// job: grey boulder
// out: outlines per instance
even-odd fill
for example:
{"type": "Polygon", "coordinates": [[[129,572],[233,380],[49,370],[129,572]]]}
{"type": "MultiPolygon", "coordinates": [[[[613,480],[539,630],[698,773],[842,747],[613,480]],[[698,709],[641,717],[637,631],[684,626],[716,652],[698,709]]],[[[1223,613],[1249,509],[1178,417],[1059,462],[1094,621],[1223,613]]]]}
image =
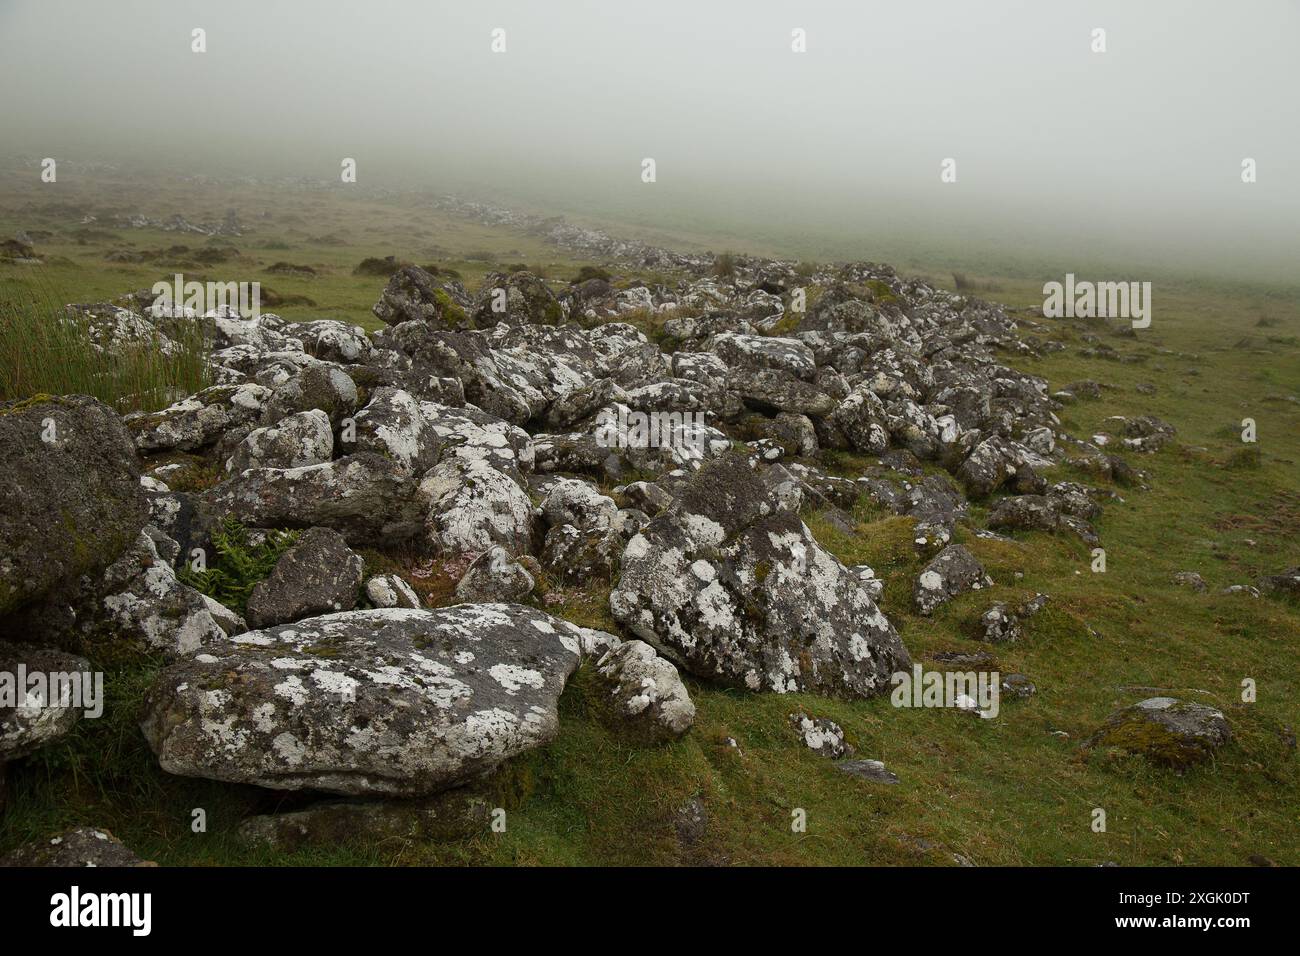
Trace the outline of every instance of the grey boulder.
{"type": "Polygon", "coordinates": [[[596,673],[606,692],[609,711],[638,737],[654,742],[664,742],[683,736],[694,723],[696,709],[675,667],[668,661],[658,655],[650,645],[637,640],[625,642],[607,651],[596,663],[596,673]]]}
{"type": "Polygon", "coordinates": [[[284,790],[316,790],[349,795],[423,796],[476,780],[510,758],[552,740],[558,729],[557,700],[593,633],[530,608],[507,604],[474,604],[431,610],[397,608],[336,613],[237,636],[162,671],[148,698],[142,728],[164,771],[284,790]]]}
{"type": "Polygon", "coordinates": [[[913,590],[914,603],[919,613],[929,615],[938,607],[962,594],[991,586],[993,582],[975,557],[963,545],[955,544],[947,547],[936,556],[919,575],[913,590]]]}
{"type": "Polygon", "coordinates": [[[910,667],[910,658],[898,635],[856,576],[819,545],[796,513],[782,508],[743,455],[735,454],[707,463],[685,483],[672,506],[630,539],[622,557],[619,581],[609,597],[613,618],[694,674],[744,689],[782,692],[809,691],[844,697],[871,696],[887,689],[891,673],[910,667]]]}
{"type": "Polygon", "coordinates": [[[254,628],[262,628],[324,613],[352,610],[356,604],[357,594],[362,582],[363,564],[361,557],[351,550],[339,533],[327,528],[312,528],[302,534],[279,558],[270,576],[253,587],[247,603],[248,624],[254,628]]]}
{"type": "Polygon", "coordinates": [[[132,441],[116,412],[88,396],[45,397],[0,405],[0,617],[62,585],[71,584],[81,575],[101,572],[133,542],[148,516],[148,506],[132,441]]]}
{"type": "Polygon", "coordinates": [[[1086,749],[1110,747],[1141,755],[1154,763],[1180,769],[1208,759],[1213,753],[1232,739],[1231,731],[1223,712],[1206,705],[1157,696],[1119,710],[1112,714],[1103,726],[1083,744],[1086,749]]]}

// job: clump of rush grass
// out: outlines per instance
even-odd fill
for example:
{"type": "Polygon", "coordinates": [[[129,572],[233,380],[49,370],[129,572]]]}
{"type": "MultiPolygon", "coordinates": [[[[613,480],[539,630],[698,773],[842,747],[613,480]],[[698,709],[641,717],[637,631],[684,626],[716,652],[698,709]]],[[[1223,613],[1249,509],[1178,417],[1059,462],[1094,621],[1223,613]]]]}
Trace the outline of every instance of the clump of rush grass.
{"type": "Polygon", "coordinates": [[[121,412],[158,410],[210,384],[209,343],[200,322],[177,322],[167,335],[155,331],[126,342],[100,343],[94,338],[91,315],[57,305],[48,297],[0,299],[0,401],[22,400],[37,394],[87,394],[121,412]]]}

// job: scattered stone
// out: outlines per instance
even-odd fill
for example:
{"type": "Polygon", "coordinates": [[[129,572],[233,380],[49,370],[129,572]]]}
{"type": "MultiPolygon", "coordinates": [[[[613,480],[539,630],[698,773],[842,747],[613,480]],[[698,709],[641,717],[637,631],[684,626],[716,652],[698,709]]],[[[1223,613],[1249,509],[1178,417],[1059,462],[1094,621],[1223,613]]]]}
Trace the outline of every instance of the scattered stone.
{"type": "Polygon", "coordinates": [[[1256,583],[1260,593],[1295,599],[1300,598],[1300,565],[1286,570],[1278,574],[1261,577],[1256,583]]]}
{"type": "Polygon", "coordinates": [[[1000,694],[1014,699],[1027,699],[1036,693],[1036,686],[1024,674],[1013,673],[1001,675],[1000,694]]]}
{"type": "Polygon", "coordinates": [[[1229,595],[1246,594],[1252,597],[1257,598],[1261,597],[1260,591],[1256,588],[1250,585],[1242,585],[1238,584],[1228,586],[1223,589],[1221,593],[1225,595],[1229,595]]]}
{"type": "Polygon", "coordinates": [[[83,675],[83,681],[89,678],[91,667],[87,660],[62,651],[7,641],[0,641],[0,764],[28,755],[54,742],[69,733],[90,706],[90,701],[75,699],[71,682],[52,686],[50,674],[83,675]],[[18,677],[20,667],[28,676],[45,675],[46,687],[21,686],[18,677]]]}
{"type": "Polygon", "coordinates": [[[699,844],[707,833],[709,822],[707,807],[703,800],[697,796],[690,799],[679,809],[674,818],[674,827],[678,841],[684,848],[692,848],[699,844]]]}
{"type": "Polygon", "coordinates": [[[896,774],[888,770],[882,761],[869,759],[838,761],[833,765],[840,771],[863,780],[890,785],[896,784],[900,782],[896,774]]]}
{"type": "Polygon", "coordinates": [[[158,865],[143,860],[119,841],[109,830],[79,826],[52,838],[23,846],[0,859],[0,867],[152,867],[158,865]]]}
{"type": "Polygon", "coordinates": [[[1181,586],[1188,587],[1199,593],[1203,593],[1207,591],[1208,587],[1206,583],[1198,573],[1189,571],[1180,571],[1172,574],[1172,583],[1181,586]]]}
{"type": "Polygon", "coordinates": [[[143,731],[166,772],[285,790],[315,790],[348,795],[424,796],[477,780],[511,757],[552,740],[558,729],[557,700],[582,651],[585,630],[525,606],[504,604],[469,604],[434,610],[396,608],[342,612],[239,635],[162,670],[147,700],[143,731]]]}
{"type": "Polygon", "coordinates": [[[610,698],[611,712],[642,738],[654,742],[666,742],[684,735],[692,725],[697,711],[675,667],[657,654],[651,646],[641,641],[632,640],[608,650],[596,663],[596,671],[610,698]]]}
{"type": "Polygon", "coordinates": [[[967,592],[992,586],[993,582],[975,557],[963,545],[948,545],[920,574],[913,589],[914,603],[919,613],[929,615],[939,606],[967,592]]]}
{"type": "Polygon", "coordinates": [[[386,574],[370,578],[365,585],[366,597],[375,608],[390,608],[394,607],[411,608],[418,608],[422,606],[418,595],[407,581],[395,574],[386,574]]]}
{"type": "Polygon", "coordinates": [[[834,722],[824,718],[814,718],[802,713],[790,714],[790,720],[803,743],[810,749],[822,756],[837,760],[852,755],[854,749],[845,739],[845,735],[841,727],[834,722]]]}
{"type": "Polygon", "coordinates": [[[324,613],[352,610],[356,605],[357,594],[362,582],[363,564],[361,557],[351,550],[340,533],[327,528],[312,528],[303,533],[279,558],[270,576],[253,587],[247,603],[248,622],[253,628],[260,629],[324,613]]]}
{"type": "Polygon", "coordinates": [[[1154,697],[1115,712],[1097,732],[1084,743],[1084,748],[1113,747],[1141,755],[1158,764],[1181,768],[1203,761],[1232,739],[1230,728],[1222,712],[1206,705],[1164,697],[1154,697]]]}
{"type": "Polygon", "coordinates": [[[460,600],[474,602],[511,602],[521,600],[531,593],[535,586],[534,577],[502,547],[494,546],[486,551],[471,563],[456,588],[456,595],[460,600]]]}

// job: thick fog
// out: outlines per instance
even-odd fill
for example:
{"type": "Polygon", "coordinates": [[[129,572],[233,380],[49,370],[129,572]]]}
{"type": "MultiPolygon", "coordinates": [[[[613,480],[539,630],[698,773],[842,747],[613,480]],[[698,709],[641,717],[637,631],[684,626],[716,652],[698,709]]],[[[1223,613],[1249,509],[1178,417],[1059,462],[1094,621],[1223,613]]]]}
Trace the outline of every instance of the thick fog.
{"type": "Polygon", "coordinates": [[[0,154],[108,159],[208,173],[337,178],[342,157],[356,158],[359,182],[372,186],[418,185],[583,217],[691,232],[728,233],[778,251],[786,245],[836,258],[885,258],[904,245],[979,264],[1002,251],[1059,257],[1062,272],[1083,258],[1292,277],[1300,257],[1300,4],[1296,0],[1063,2],[949,0],[872,2],[534,0],[453,3],[410,0],[0,0],[0,154]],[[657,182],[642,183],[642,160],[654,158],[657,182]],[[206,30],[206,53],[191,51],[194,28],[206,30]],[[941,163],[955,159],[956,182],[941,182],[941,163]],[[1242,162],[1256,162],[1257,182],[1242,183],[1242,162]],[[806,52],[793,51],[795,28],[806,31],[806,52]],[[505,52],[492,52],[496,28],[504,29],[505,52]],[[1096,27],[1105,30],[1105,52],[1094,52],[1096,27]]]}

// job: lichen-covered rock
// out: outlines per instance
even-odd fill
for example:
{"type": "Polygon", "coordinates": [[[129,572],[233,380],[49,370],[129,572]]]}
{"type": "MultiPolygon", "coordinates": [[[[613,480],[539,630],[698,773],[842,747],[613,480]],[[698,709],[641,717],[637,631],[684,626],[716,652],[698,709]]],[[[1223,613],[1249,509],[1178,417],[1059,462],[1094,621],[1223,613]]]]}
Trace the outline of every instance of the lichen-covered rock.
{"type": "Polygon", "coordinates": [[[381,321],[394,326],[407,321],[421,321],[439,329],[463,329],[471,326],[467,313],[469,299],[459,282],[442,280],[423,269],[413,266],[401,267],[391,278],[372,311],[381,321]]]}
{"type": "Polygon", "coordinates": [[[889,447],[890,435],[884,404],[874,392],[864,387],[860,387],[842,401],[834,410],[832,420],[839,428],[856,449],[867,454],[881,454],[889,447]]]}
{"type": "Polygon", "coordinates": [[[1283,571],[1277,574],[1261,577],[1256,583],[1260,592],[1266,594],[1294,599],[1300,598],[1300,565],[1283,571]]]}
{"type": "Polygon", "coordinates": [[[553,527],[546,533],[541,554],[541,564],[565,585],[581,585],[592,581],[611,580],[627,542],[627,536],[610,529],[597,528],[585,531],[570,524],[561,524],[553,527]]]}
{"type": "Polygon", "coordinates": [[[507,759],[551,740],[558,729],[557,701],[583,650],[583,629],[522,605],[471,604],[433,610],[393,609],[342,612],[237,636],[162,671],[148,698],[143,730],[166,772],[286,790],[307,789],[353,795],[424,796],[478,779],[507,759]]]}
{"type": "Polygon", "coordinates": [[[290,415],[315,409],[326,413],[332,424],[336,426],[358,409],[359,394],[355,382],[342,368],[331,363],[317,362],[305,366],[295,374],[276,384],[270,397],[265,403],[262,414],[262,424],[273,424],[290,415]]]}
{"type": "Polygon", "coordinates": [[[442,445],[425,418],[418,401],[405,390],[385,386],[376,389],[366,406],[355,415],[355,447],[389,457],[400,464],[409,474],[421,475],[438,460],[442,445]]]}
{"type": "MultiPolygon", "coordinates": [[[[134,544],[105,572],[95,621],[85,625],[109,632],[115,641],[130,641],[141,647],[161,652],[170,657],[193,654],[206,643],[225,636],[227,632],[215,615],[207,597],[178,579],[171,563],[160,556],[153,536],[142,532],[134,544]]],[[[228,626],[236,625],[227,618],[228,626]]]]}
{"type": "Polygon", "coordinates": [[[143,860],[123,844],[109,830],[90,827],[79,827],[64,832],[52,838],[23,846],[0,859],[0,867],[154,867],[155,863],[143,860]]]}
{"type": "Polygon", "coordinates": [[[1005,603],[995,602],[980,617],[976,630],[976,639],[991,643],[1011,643],[1019,640],[1023,633],[1019,618],[1005,603]]]}
{"type": "Polygon", "coordinates": [[[1121,417],[1116,419],[1123,429],[1122,445],[1129,450],[1149,453],[1157,451],[1172,441],[1176,433],[1174,426],[1154,416],[1141,416],[1127,419],[1121,417]]]}
{"type": "Polygon", "coordinates": [[[484,277],[474,313],[474,322],[481,328],[489,328],[500,321],[513,326],[533,324],[556,325],[563,323],[565,318],[564,310],[545,282],[528,271],[517,271],[509,274],[491,273],[484,277]]]}
{"type": "Polygon", "coordinates": [[[1172,583],[1181,586],[1190,588],[1199,593],[1203,593],[1208,590],[1208,586],[1202,577],[1198,573],[1190,571],[1180,571],[1173,574],[1171,578],[1172,583]]]}
{"type": "Polygon", "coordinates": [[[196,451],[209,447],[239,428],[251,429],[262,415],[273,393],[271,389],[256,383],[245,383],[234,385],[213,385],[158,412],[129,415],[125,422],[133,436],[137,450],[143,453],[172,450],[181,451],[196,451]]]}
{"type": "Polygon", "coordinates": [[[1089,546],[1098,546],[1100,540],[1095,530],[1088,521],[1063,512],[1061,499],[1051,496],[1035,494],[1025,494],[999,499],[988,516],[988,528],[995,530],[1038,530],[1053,533],[1065,531],[1075,534],[1089,546]]]}
{"type": "Polygon", "coordinates": [[[22,402],[0,404],[0,617],[84,575],[100,573],[133,542],[148,517],[148,507],[132,442],[116,412],[87,396],[38,397],[22,402]]]}
{"type": "Polygon", "coordinates": [[[914,603],[919,613],[929,615],[939,606],[965,593],[991,586],[993,582],[975,557],[962,545],[954,544],[945,548],[922,571],[918,577],[913,590],[914,603]]]}
{"type": "Polygon", "coordinates": [[[87,689],[83,686],[81,700],[75,694],[72,675],[85,675],[76,679],[84,685],[91,672],[90,664],[85,659],[57,650],[0,640],[0,764],[32,753],[59,739],[71,731],[91,703],[84,696],[87,689]],[[20,673],[27,675],[27,682],[19,681],[20,673]]]}
{"type": "Polygon", "coordinates": [[[373,349],[371,342],[362,326],[346,324],[335,320],[315,320],[311,322],[286,324],[281,331],[286,335],[299,340],[307,354],[324,361],[349,364],[365,361],[373,349]]]}
{"type": "Polygon", "coordinates": [[[682,488],[674,504],[630,540],[623,555],[618,583],[609,598],[614,619],[697,675],[742,688],[780,692],[809,691],[844,697],[869,696],[886,690],[891,673],[911,665],[906,649],[859,579],[822,548],[796,514],[782,508],[743,455],[730,455],[704,465],[682,488]]]}
{"type": "Polygon", "coordinates": [[[1002,696],[1012,699],[1027,699],[1036,693],[1036,687],[1026,675],[1018,673],[1010,673],[1001,676],[1000,687],[1002,696]]]}
{"type": "Polygon", "coordinates": [[[709,344],[709,349],[721,358],[729,369],[738,370],[743,374],[756,369],[780,370],[800,379],[811,380],[816,372],[814,351],[798,339],[740,334],[725,332],[713,337],[709,344]]]}
{"type": "Polygon", "coordinates": [[[846,742],[844,731],[837,723],[825,718],[814,718],[802,713],[795,713],[789,718],[801,740],[807,747],[819,755],[833,759],[848,757],[854,752],[854,748],[846,742]]]}
{"type": "Polygon", "coordinates": [[[229,636],[242,633],[248,629],[245,619],[234,611],[207,595],[201,595],[209,613],[225,635],[229,636]]]}
{"type": "Polygon", "coordinates": [[[795,377],[791,372],[777,369],[755,368],[747,370],[745,374],[730,377],[729,386],[748,406],[761,411],[798,413],[818,418],[830,415],[838,407],[835,399],[816,385],[795,377]]]}
{"type": "Polygon", "coordinates": [[[535,585],[533,576],[523,567],[503,548],[495,546],[486,551],[471,563],[455,589],[459,600],[470,602],[512,602],[521,600],[531,593],[535,585]]]}
{"type": "Polygon", "coordinates": [[[662,487],[656,483],[644,481],[636,481],[622,487],[621,492],[624,497],[634,507],[644,512],[648,515],[653,516],[670,506],[673,500],[672,495],[662,487]]]}
{"type": "Polygon", "coordinates": [[[395,574],[385,574],[370,578],[365,584],[366,597],[375,608],[401,607],[406,608],[418,608],[422,606],[418,595],[407,581],[395,574]]]}
{"type": "Polygon", "coordinates": [[[282,554],[268,577],[254,585],[247,602],[248,623],[254,628],[263,628],[325,613],[353,610],[363,575],[363,559],[350,549],[340,533],[327,528],[310,528],[282,554]]]}
{"type": "Polygon", "coordinates": [[[330,461],[333,454],[333,436],[329,416],[325,411],[315,409],[283,417],[274,425],[254,429],[240,443],[226,462],[227,472],[238,472],[250,468],[274,467],[279,468],[296,468],[330,461]]]}
{"type": "Polygon", "coordinates": [[[602,494],[590,483],[575,479],[559,478],[550,484],[541,503],[543,516],[549,526],[570,524],[584,531],[609,528],[618,510],[616,503],[610,498],[602,494]]]}
{"type": "Polygon", "coordinates": [[[326,463],[290,469],[254,468],[233,476],[200,496],[203,504],[214,518],[232,517],[253,528],[304,528],[316,526],[335,528],[352,544],[402,542],[418,535],[423,525],[421,508],[416,499],[414,482],[398,463],[372,452],[360,452],[326,463]]]}
{"type": "Polygon", "coordinates": [[[608,696],[611,713],[631,729],[637,737],[657,742],[669,741],[685,734],[693,724],[696,709],[675,667],[644,642],[632,640],[610,649],[596,663],[595,671],[608,696]]]}
{"type": "Polygon", "coordinates": [[[1223,712],[1203,704],[1156,696],[1115,712],[1098,731],[1085,742],[1084,748],[1112,747],[1141,755],[1155,763],[1176,768],[1183,768],[1208,759],[1213,753],[1232,739],[1231,731],[1223,712]]]}
{"type": "Polygon", "coordinates": [[[517,482],[482,459],[449,458],[440,462],[428,472],[420,482],[419,493],[426,505],[425,529],[428,538],[441,552],[449,554],[480,553],[498,545],[515,555],[532,552],[534,518],[532,502],[517,482]]]}
{"type": "Polygon", "coordinates": [[[1024,446],[999,436],[995,435],[979,443],[958,468],[955,475],[972,498],[984,498],[1008,482],[1017,493],[1026,494],[1044,491],[1046,483],[1036,474],[1035,467],[1051,463],[1024,446]]]}

